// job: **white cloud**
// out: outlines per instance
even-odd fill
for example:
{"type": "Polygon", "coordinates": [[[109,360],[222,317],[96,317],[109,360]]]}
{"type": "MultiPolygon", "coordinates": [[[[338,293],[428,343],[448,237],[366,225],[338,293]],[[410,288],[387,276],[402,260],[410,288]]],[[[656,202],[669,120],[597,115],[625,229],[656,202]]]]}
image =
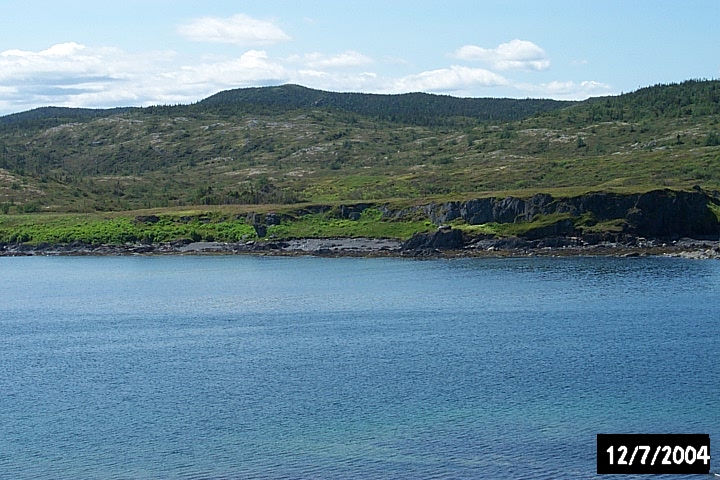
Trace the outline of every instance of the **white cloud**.
{"type": "Polygon", "coordinates": [[[22,110],[46,105],[96,107],[145,104],[150,101],[158,103],[158,89],[153,87],[153,83],[160,83],[160,74],[177,58],[173,52],[147,52],[139,54],[131,54],[115,48],[93,48],[72,42],[55,45],[39,52],[16,50],[0,51],[0,108],[5,112],[22,110]]]}
{"type": "Polygon", "coordinates": [[[178,32],[185,37],[193,41],[234,44],[240,46],[260,46],[271,45],[291,39],[283,30],[272,22],[256,19],[244,14],[238,14],[228,18],[206,17],[198,18],[178,27],[178,32]]]}
{"type": "Polygon", "coordinates": [[[66,42],[68,43],[57,44],[45,50],[38,52],[26,51],[15,49],[0,52],[0,57],[9,58],[41,58],[70,56],[78,53],[86,48],[84,45],[73,42],[66,42]]]}
{"type": "Polygon", "coordinates": [[[130,54],[119,49],[106,47],[100,48],[91,48],[81,44],[71,42],[56,45],[39,52],[12,50],[0,52],[0,83],[19,83],[18,88],[28,86],[20,81],[26,79],[31,81],[48,82],[57,85],[67,82],[74,84],[88,79],[97,80],[117,80],[146,71],[153,71],[176,58],[175,52],[147,52],[139,54],[130,54]]]}
{"type": "Polygon", "coordinates": [[[520,84],[516,85],[517,88],[535,97],[540,97],[557,99],[562,100],[583,100],[593,96],[604,95],[608,95],[612,93],[612,87],[605,83],[594,81],[583,81],[579,83],[571,81],[552,81],[552,82],[534,85],[532,84],[520,84]]]}
{"type": "Polygon", "coordinates": [[[450,92],[462,90],[474,87],[487,87],[507,85],[508,81],[503,77],[488,70],[453,65],[449,68],[428,71],[404,77],[395,81],[392,90],[398,92],[413,92],[417,91],[438,92],[450,92]]]}
{"type": "Polygon", "coordinates": [[[92,71],[101,68],[102,56],[99,52],[93,53],[85,52],[85,46],[73,42],[55,45],[48,49],[38,52],[18,50],[7,50],[0,53],[0,83],[7,79],[28,78],[39,75],[58,74],[65,76],[84,75],[92,71]]]}
{"type": "Polygon", "coordinates": [[[288,80],[288,73],[283,66],[269,59],[266,51],[250,50],[238,58],[230,60],[211,63],[205,63],[194,66],[184,66],[179,73],[168,74],[180,85],[204,85],[215,90],[219,88],[231,88],[256,84],[276,83],[288,80]]]}
{"type": "Polygon", "coordinates": [[[345,92],[374,92],[379,90],[378,86],[379,80],[378,75],[372,72],[367,72],[347,74],[309,69],[302,69],[291,73],[291,77],[288,81],[292,83],[304,85],[312,88],[330,91],[345,92]]]}
{"type": "Polygon", "coordinates": [[[16,50],[0,51],[0,113],[19,111],[41,106],[106,107],[122,105],[143,105],[165,103],[190,102],[198,99],[197,87],[191,83],[183,85],[171,80],[178,71],[176,63],[178,55],[173,52],[148,52],[132,54],[116,48],[95,48],[71,42],[55,45],[39,52],[16,50]]]}
{"type": "Polygon", "coordinates": [[[466,45],[454,52],[451,56],[457,59],[468,61],[479,61],[485,63],[498,70],[508,70],[512,69],[529,70],[544,70],[550,67],[550,61],[542,48],[535,44],[529,41],[514,39],[508,43],[504,43],[493,49],[488,49],[472,45],[466,45]]]}
{"type": "Polygon", "coordinates": [[[365,66],[374,63],[373,59],[356,51],[348,51],[334,55],[328,55],[317,52],[309,53],[302,56],[294,56],[289,58],[288,61],[293,62],[298,62],[302,63],[307,67],[311,69],[339,68],[356,67],[365,66]]]}
{"type": "Polygon", "coordinates": [[[611,93],[611,86],[595,81],[575,82],[552,82],[540,84],[522,84],[486,69],[455,65],[400,77],[373,71],[364,67],[375,63],[371,58],[352,50],[338,54],[311,53],[288,58],[275,58],[266,50],[250,49],[235,57],[212,55],[185,57],[171,51],[130,53],[117,48],[100,48],[69,42],[38,51],[8,50],[0,52],[0,115],[48,105],[79,107],[143,106],[161,104],[192,103],[221,90],[243,87],[295,83],[322,90],[386,93],[400,93],[422,91],[467,96],[487,95],[489,87],[506,95],[516,92],[518,97],[526,96],[562,99],[583,99],[591,96],[611,93]]]}

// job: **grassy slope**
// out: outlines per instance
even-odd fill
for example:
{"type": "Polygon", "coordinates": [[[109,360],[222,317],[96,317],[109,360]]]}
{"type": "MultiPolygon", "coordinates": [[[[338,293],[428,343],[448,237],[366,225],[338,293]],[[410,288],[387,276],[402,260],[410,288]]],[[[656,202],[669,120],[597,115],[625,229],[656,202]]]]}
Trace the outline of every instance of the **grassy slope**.
{"type": "MultiPolygon", "coordinates": [[[[717,141],[719,115],[716,97],[718,82],[687,83],[680,86],[654,87],[620,97],[593,100],[560,110],[512,122],[484,123],[465,121],[440,127],[398,123],[336,110],[311,109],[248,113],[239,108],[230,112],[196,106],[132,109],[104,116],[77,117],[67,122],[4,125],[0,130],[0,215],[0,232],[16,231],[21,225],[44,224],[80,228],[79,212],[93,219],[118,216],[100,211],[131,211],[151,208],[168,216],[168,223],[177,224],[175,211],[191,208],[215,211],[211,224],[222,224],[249,210],[289,210],[283,204],[298,202],[344,203],[362,201],[384,202],[398,205],[487,196],[528,196],[539,191],[563,196],[595,191],[638,192],[660,187],[687,189],[698,183],[708,190],[720,189],[720,147],[717,141]],[[68,217],[23,214],[35,212],[69,213],[68,217]],[[224,203],[236,206],[209,207],[224,203]]],[[[374,222],[341,225],[326,218],[309,218],[294,224],[302,235],[328,235],[332,232],[356,232],[359,226],[379,236],[408,236],[409,230],[427,228],[423,225],[381,225],[376,232],[374,222]]],[[[219,233],[207,228],[195,231],[202,238],[230,239],[252,234],[250,225],[233,233],[219,233]]],[[[167,226],[157,239],[193,236],[188,226],[167,226]]],[[[147,237],[148,232],[127,219],[123,225],[128,239],[147,237]]],[[[38,233],[30,235],[33,241],[51,241],[38,233]]],[[[301,235],[278,228],[278,235],[301,235]]],[[[135,212],[121,215],[132,220],[135,212]]]]}
{"type": "MultiPolygon", "coordinates": [[[[141,242],[165,242],[179,240],[232,242],[257,239],[256,231],[244,212],[229,212],[227,208],[213,210],[157,211],[159,221],[150,223],[124,213],[104,214],[27,214],[0,217],[0,242],[10,243],[21,242],[35,245],[43,243],[54,244],[64,244],[76,241],[92,244],[119,244],[141,242]]],[[[308,213],[300,215],[295,212],[285,212],[281,224],[268,227],[267,236],[277,240],[295,238],[365,237],[407,239],[417,232],[430,231],[435,227],[429,222],[409,220],[389,221],[382,219],[380,211],[371,208],[364,211],[358,220],[340,219],[329,213],[308,213]]]]}

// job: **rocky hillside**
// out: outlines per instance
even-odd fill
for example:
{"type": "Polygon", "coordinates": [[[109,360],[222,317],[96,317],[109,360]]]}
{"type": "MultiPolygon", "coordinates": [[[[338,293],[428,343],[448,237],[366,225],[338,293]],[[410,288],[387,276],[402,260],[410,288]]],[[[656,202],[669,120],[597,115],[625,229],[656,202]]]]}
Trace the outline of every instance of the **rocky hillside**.
{"type": "Polygon", "coordinates": [[[494,196],[529,197],[538,192],[573,197],[589,192],[640,193],[659,188],[690,190],[695,184],[709,191],[720,189],[720,81],[693,81],[675,85],[659,85],[616,97],[593,99],[575,104],[541,100],[465,99],[425,94],[391,95],[341,94],[288,86],[226,91],[193,105],[103,110],[45,108],[0,118],[0,213],[127,211],[144,208],[183,208],[187,206],[373,202],[442,202],[494,196]]]}

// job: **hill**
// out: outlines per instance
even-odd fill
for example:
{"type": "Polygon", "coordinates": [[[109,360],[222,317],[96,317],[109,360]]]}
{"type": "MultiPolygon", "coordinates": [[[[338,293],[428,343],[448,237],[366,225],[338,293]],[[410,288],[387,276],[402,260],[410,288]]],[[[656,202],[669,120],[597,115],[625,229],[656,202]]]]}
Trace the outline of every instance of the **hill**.
{"type": "Polygon", "coordinates": [[[531,195],[540,191],[573,194],[594,191],[641,192],[664,187],[688,189],[697,184],[709,190],[720,189],[719,81],[690,81],[679,84],[657,85],[626,94],[572,103],[543,100],[468,99],[426,94],[382,95],[325,92],[292,85],[225,91],[192,105],[102,110],[44,108],[0,118],[0,213],[121,211],[144,208],[234,204],[240,205],[370,201],[419,202],[434,199],[459,199],[506,194],[531,195]]]}
{"type": "Polygon", "coordinates": [[[611,121],[615,120],[638,121],[662,118],[702,117],[720,114],[720,82],[713,81],[690,80],[679,84],[658,85],[651,87],[642,88],[634,92],[614,97],[607,97],[595,98],[585,102],[585,106],[579,109],[587,112],[589,121],[611,121]]]}
{"type": "Polygon", "coordinates": [[[27,111],[8,115],[0,117],[0,129],[5,132],[15,130],[31,130],[39,128],[46,128],[65,123],[76,121],[83,121],[95,118],[105,117],[133,110],[130,108],[95,109],[83,108],[53,107],[41,107],[27,111]]]}
{"type": "Polygon", "coordinates": [[[216,113],[259,112],[285,112],[292,109],[309,109],[320,108],[353,113],[389,121],[415,125],[446,125],[456,123],[463,117],[470,118],[474,121],[491,122],[514,121],[540,113],[566,107],[575,103],[542,99],[531,99],[461,98],[423,93],[413,93],[394,95],[387,95],[356,93],[339,93],[316,90],[296,85],[282,85],[284,86],[238,89],[221,92],[198,103],[203,107],[211,107],[216,113]]]}

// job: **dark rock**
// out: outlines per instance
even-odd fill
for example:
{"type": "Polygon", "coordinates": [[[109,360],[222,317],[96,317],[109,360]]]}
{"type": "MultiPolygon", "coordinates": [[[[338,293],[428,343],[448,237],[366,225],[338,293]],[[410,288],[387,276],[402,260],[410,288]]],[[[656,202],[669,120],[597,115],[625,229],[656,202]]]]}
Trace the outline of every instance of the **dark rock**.
{"type": "Polygon", "coordinates": [[[171,242],[170,241],[170,245],[174,247],[181,247],[189,244],[192,243],[192,240],[188,239],[181,239],[171,242]]]}
{"type": "Polygon", "coordinates": [[[446,202],[448,203],[438,204],[432,203],[426,206],[426,212],[431,222],[435,224],[442,224],[447,223],[457,218],[461,218],[462,214],[460,207],[460,202],[446,202]]]}
{"type": "Polygon", "coordinates": [[[253,226],[258,237],[258,238],[262,238],[266,237],[267,233],[267,226],[262,224],[254,224],[253,226]]]}
{"type": "Polygon", "coordinates": [[[281,223],[281,217],[275,213],[268,213],[265,217],[265,225],[270,226],[276,225],[280,225],[281,223]]]}
{"type": "Polygon", "coordinates": [[[149,215],[145,216],[136,216],[135,218],[135,222],[140,223],[152,224],[156,223],[160,221],[159,217],[155,215],[149,215]]]}
{"type": "Polygon", "coordinates": [[[439,230],[432,233],[418,233],[402,244],[402,250],[430,250],[437,249],[441,250],[448,249],[461,249],[464,244],[462,232],[459,230],[439,230]]]}
{"type": "Polygon", "coordinates": [[[632,233],[647,237],[693,236],[700,234],[714,234],[720,231],[717,218],[708,207],[708,197],[700,192],[685,192],[666,190],[656,190],[640,195],[633,209],[628,213],[627,217],[632,233]]]}
{"type": "Polygon", "coordinates": [[[596,220],[601,221],[623,218],[627,215],[628,210],[633,207],[637,197],[633,195],[624,195],[609,193],[592,193],[583,196],[566,199],[562,202],[575,208],[579,215],[590,213],[596,220]]]}
{"type": "Polygon", "coordinates": [[[493,211],[494,221],[500,223],[512,223],[523,220],[530,220],[524,215],[526,212],[526,201],[513,197],[507,197],[493,206],[493,211]]]}
{"type": "Polygon", "coordinates": [[[153,245],[141,245],[139,246],[131,247],[130,252],[135,253],[150,253],[155,251],[155,246],[153,245]]]}
{"type": "Polygon", "coordinates": [[[574,221],[571,219],[563,219],[549,225],[530,229],[522,236],[529,239],[539,239],[549,237],[565,236],[574,234],[575,230],[574,221]]]}
{"type": "Polygon", "coordinates": [[[358,220],[364,211],[374,205],[360,202],[360,204],[350,205],[341,205],[337,207],[337,211],[334,213],[338,217],[343,219],[358,220]]]}
{"type": "Polygon", "coordinates": [[[310,205],[305,207],[301,210],[296,213],[300,214],[322,214],[330,211],[333,207],[326,205],[310,205]]]}
{"type": "Polygon", "coordinates": [[[462,218],[469,224],[476,225],[494,222],[493,205],[496,199],[487,198],[483,199],[477,199],[464,202],[460,209],[462,218]]]}
{"type": "MultiPolygon", "coordinates": [[[[513,223],[531,221],[536,215],[567,214],[573,217],[588,215],[590,222],[602,222],[621,219],[624,233],[652,238],[671,238],[675,236],[711,236],[720,234],[720,223],[707,204],[711,202],[718,204],[717,192],[706,192],[701,189],[689,192],[665,190],[652,191],[642,194],[592,193],[575,197],[556,199],[547,194],[537,194],[527,199],[513,197],[476,199],[463,202],[432,203],[424,206],[392,211],[385,207],[381,209],[385,218],[410,218],[420,213],[432,222],[439,225],[460,218],[472,225],[491,223],[513,223]]],[[[574,230],[567,221],[543,231],[537,231],[530,236],[536,237],[574,234],[574,230]]]]}
{"type": "Polygon", "coordinates": [[[260,223],[260,219],[259,215],[254,212],[249,212],[245,217],[245,223],[249,225],[256,225],[260,223]]]}
{"type": "Polygon", "coordinates": [[[537,243],[537,248],[556,248],[573,247],[578,245],[577,239],[573,237],[561,236],[550,237],[544,238],[537,243]]]}
{"type": "Polygon", "coordinates": [[[15,249],[19,252],[30,252],[35,250],[34,246],[27,244],[23,243],[19,243],[15,245],[15,249]]]}
{"type": "Polygon", "coordinates": [[[74,241],[68,245],[71,248],[75,249],[88,248],[89,246],[87,243],[77,240],[75,241],[74,241]]]}
{"type": "Polygon", "coordinates": [[[525,211],[523,218],[530,221],[535,215],[546,214],[551,210],[557,213],[569,213],[575,215],[576,211],[572,207],[559,204],[554,207],[552,206],[554,201],[552,195],[539,193],[534,195],[526,202],[525,211]]]}
{"type": "Polygon", "coordinates": [[[603,234],[599,233],[588,233],[590,234],[585,234],[581,236],[582,241],[587,245],[597,245],[603,241],[603,234]]]}
{"type": "Polygon", "coordinates": [[[537,245],[534,242],[524,239],[516,237],[509,237],[505,238],[499,239],[492,243],[495,249],[512,250],[516,250],[533,248],[537,245]]]}

